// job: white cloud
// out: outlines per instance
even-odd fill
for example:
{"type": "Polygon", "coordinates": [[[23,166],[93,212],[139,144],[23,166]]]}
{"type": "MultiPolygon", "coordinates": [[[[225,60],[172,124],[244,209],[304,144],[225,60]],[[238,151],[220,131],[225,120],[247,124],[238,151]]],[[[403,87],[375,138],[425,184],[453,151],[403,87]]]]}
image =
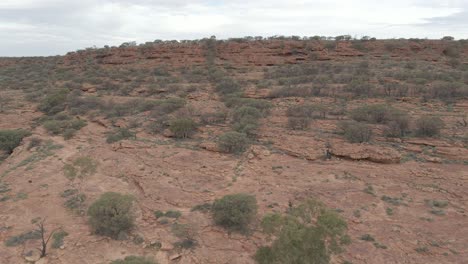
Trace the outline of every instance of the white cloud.
{"type": "Polygon", "coordinates": [[[358,1],[336,0],[292,0],[288,1],[272,0],[233,0],[229,1],[209,0],[86,0],[77,1],[57,0],[1,0],[0,5],[0,55],[6,56],[63,54],[68,51],[92,46],[117,45],[122,42],[134,40],[140,42],[151,41],[155,39],[186,39],[201,38],[215,35],[221,38],[261,35],[332,35],[350,34],[358,36],[369,35],[381,38],[404,37],[439,38],[443,35],[452,35],[459,38],[467,38],[468,34],[466,30],[468,6],[463,0],[426,0],[400,0],[386,1],[362,0],[358,1]]]}

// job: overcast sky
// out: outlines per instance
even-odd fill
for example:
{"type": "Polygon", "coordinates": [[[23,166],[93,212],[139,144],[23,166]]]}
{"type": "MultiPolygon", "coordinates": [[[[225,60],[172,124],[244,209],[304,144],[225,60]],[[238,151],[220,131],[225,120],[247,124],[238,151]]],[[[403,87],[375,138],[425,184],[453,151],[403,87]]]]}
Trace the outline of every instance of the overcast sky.
{"type": "Polygon", "coordinates": [[[67,52],[94,46],[117,45],[127,41],[147,42],[157,39],[197,39],[214,35],[220,39],[229,37],[287,35],[311,36],[316,35],[334,36],[347,34],[359,37],[365,35],[380,38],[439,38],[448,35],[463,39],[468,38],[468,0],[306,0],[110,0],[0,0],[0,56],[38,56],[63,54],[67,52]]]}

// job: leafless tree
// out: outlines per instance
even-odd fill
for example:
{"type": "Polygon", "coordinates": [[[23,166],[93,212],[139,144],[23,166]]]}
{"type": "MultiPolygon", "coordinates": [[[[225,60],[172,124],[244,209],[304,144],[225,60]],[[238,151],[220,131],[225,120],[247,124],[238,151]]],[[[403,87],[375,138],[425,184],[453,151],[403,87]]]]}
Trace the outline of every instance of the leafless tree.
{"type": "Polygon", "coordinates": [[[41,258],[45,257],[47,254],[47,245],[53,235],[58,229],[55,229],[50,232],[48,236],[46,234],[47,230],[46,232],[45,225],[46,219],[44,219],[42,220],[36,224],[37,228],[36,230],[41,236],[41,247],[37,249],[41,252],[40,257],[41,258]]]}

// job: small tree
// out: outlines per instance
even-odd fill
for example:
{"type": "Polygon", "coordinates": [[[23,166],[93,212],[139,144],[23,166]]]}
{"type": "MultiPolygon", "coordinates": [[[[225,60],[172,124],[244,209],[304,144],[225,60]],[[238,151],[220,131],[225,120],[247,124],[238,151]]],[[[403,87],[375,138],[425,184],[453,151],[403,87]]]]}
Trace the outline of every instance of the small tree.
{"type": "Polygon", "coordinates": [[[212,209],[213,217],[216,224],[221,226],[229,230],[234,231],[239,231],[243,232],[247,231],[249,225],[255,217],[257,212],[257,202],[255,197],[251,195],[245,194],[235,194],[231,195],[227,195],[222,198],[214,201],[212,209]]]}
{"type": "Polygon", "coordinates": [[[119,237],[122,233],[124,234],[132,228],[134,224],[134,216],[131,211],[133,199],[131,196],[112,192],[108,192],[101,195],[101,197],[92,204],[88,209],[89,221],[94,233],[100,235],[108,236],[115,239],[119,237]]]}
{"type": "Polygon", "coordinates": [[[47,254],[47,246],[51,238],[58,229],[56,229],[49,233],[49,235],[46,235],[46,230],[44,226],[46,221],[46,219],[44,219],[37,223],[37,226],[36,233],[37,231],[40,235],[41,239],[41,247],[37,249],[40,251],[40,258],[42,258],[46,256],[47,254]]]}

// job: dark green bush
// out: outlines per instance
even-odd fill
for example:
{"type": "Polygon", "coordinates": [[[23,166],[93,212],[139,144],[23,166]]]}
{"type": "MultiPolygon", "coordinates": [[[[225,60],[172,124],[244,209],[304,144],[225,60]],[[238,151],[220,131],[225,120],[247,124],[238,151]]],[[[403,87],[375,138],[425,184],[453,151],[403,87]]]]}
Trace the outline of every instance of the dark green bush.
{"type": "Polygon", "coordinates": [[[19,146],[23,138],[28,136],[31,134],[30,132],[25,130],[20,129],[18,130],[0,130],[0,149],[8,154],[11,154],[16,147],[19,146]]]}
{"type": "Polygon", "coordinates": [[[257,211],[257,202],[255,197],[251,195],[245,194],[234,194],[232,195],[227,195],[220,199],[214,201],[212,209],[213,217],[215,223],[231,231],[239,231],[244,232],[248,230],[248,226],[254,219],[256,215],[257,211]]]}
{"type": "Polygon", "coordinates": [[[343,121],[338,124],[339,127],[342,131],[345,137],[349,142],[354,143],[361,143],[370,141],[370,140],[372,136],[372,129],[367,125],[359,122],[353,121],[343,121]]]}
{"type": "Polygon", "coordinates": [[[89,222],[95,234],[107,236],[114,238],[118,238],[121,233],[125,234],[127,232],[134,226],[134,216],[131,211],[133,199],[131,196],[112,192],[108,192],[101,195],[99,199],[94,202],[88,209],[89,222]]]}
{"type": "Polygon", "coordinates": [[[176,119],[171,121],[169,125],[169,128],[176,138],[188,138],[194,134],[196,130],[197,126],[196,122],[189,118],[179,118],[181,119],[176,119]]]}
{"type": "Polygon", "coordinates": [[[233,131],[229,132],[227,132],[219,137],[218,144],[218,148],[219,146],[220,150],[228,153],[237,153],[245,151],[249,143],[249,140],[246,134],[233,131]]]}
{"type": "Polygon", "coordinates": [[[110,263],[111,264],[158,264],[153,259],[145,257],[137,256],[128,256],[121,260],[115,260],[110,263]]]}
{"type": "Polygon", "coordinates": [[[422,137],[434,137],[440,135],[440,130],[444,127],[444,123],[439,117],[433,116],[423,116],[416,120],[416,135],[422,137]]]}

